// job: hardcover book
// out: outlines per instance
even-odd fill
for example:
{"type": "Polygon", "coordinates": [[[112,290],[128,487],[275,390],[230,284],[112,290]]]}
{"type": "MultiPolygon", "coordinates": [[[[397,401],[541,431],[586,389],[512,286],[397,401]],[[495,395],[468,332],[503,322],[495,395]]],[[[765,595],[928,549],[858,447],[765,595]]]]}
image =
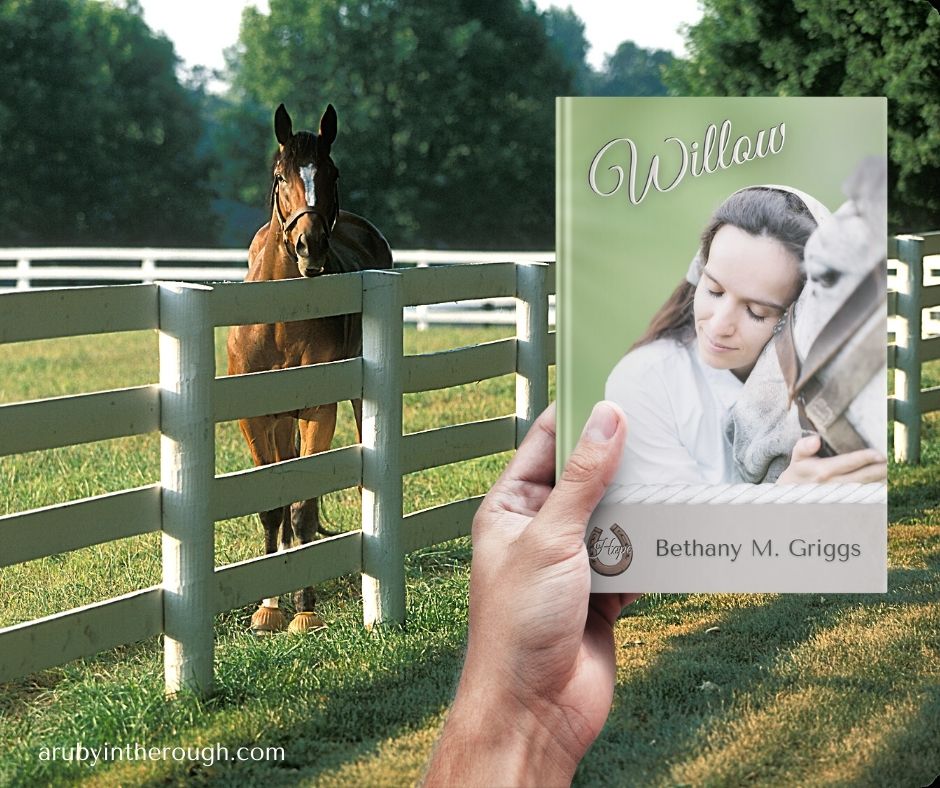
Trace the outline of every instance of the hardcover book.
{"type": "Polygon", "coordinates": [[[558,468],[563,467],[596,401],[616,402],[627,414],[628,436],[619,467],[585,533],[595,592],[885,592],[887,578],[886,407],[886,251],[887,245],[886,100],[881,98],[561,98],[557,100],[558,468]]]}

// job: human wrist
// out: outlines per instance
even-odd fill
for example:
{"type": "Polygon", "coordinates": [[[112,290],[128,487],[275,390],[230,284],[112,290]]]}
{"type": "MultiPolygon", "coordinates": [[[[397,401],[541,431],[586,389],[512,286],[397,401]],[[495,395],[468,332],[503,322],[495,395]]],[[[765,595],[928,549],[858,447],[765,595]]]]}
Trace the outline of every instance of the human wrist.
{"type": "Polygon", "coordinates": [[[552,786],[569,785],[582,753],[575,753],[557,737],[559,720],[547,710],[542,713],[522,702],[511,693],[498,689],[498,682],[478,682],[465,673],[447,719],[424,786],[453,785],[509,786],[524,785],[552,786]]]}

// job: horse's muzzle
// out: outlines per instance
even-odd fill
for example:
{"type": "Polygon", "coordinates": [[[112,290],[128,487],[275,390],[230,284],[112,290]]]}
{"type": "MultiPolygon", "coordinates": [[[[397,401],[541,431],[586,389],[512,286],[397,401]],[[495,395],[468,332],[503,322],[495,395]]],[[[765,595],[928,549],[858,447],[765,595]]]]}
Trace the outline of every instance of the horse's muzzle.
{"type": "Polygon", "coordinates": [[[301,275],[308,278],[322,275],[325,271],[325,266],[315,264],[311,261],[304,260],[302,257],[298,261],[298,268],[301,275]]]}

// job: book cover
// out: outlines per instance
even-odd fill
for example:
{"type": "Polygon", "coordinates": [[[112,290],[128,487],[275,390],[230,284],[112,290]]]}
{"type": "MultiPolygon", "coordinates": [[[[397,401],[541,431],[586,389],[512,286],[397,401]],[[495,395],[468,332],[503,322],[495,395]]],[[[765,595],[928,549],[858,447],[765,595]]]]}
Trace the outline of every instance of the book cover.
{"type": "Polygon", "coordinates": [[[679,592],[874,592],[886,590],[886,275],[886,100],[881,98],[559,98],[557,103],[558,467],[562,468],[596,402],[608,398],[628,414],[628,438],[619,469],[591,520],[586,537],[594,591],[679,592]]]}

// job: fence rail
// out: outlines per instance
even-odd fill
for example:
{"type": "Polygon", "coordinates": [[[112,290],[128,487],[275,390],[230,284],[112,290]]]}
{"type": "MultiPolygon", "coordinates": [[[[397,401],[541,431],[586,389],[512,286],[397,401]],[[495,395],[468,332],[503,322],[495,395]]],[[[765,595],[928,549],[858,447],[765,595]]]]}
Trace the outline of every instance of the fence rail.
{"type": "Polygon", "coordinates": [[[153,531],[162,531],[163,584],[0,630],[0,681],[163,633],[167,692],[188,688],[207,693],[212,685],[213,615],[236,606],[350,573],[362,574],[364,624],[403,620],[405,612],[404,556],[412,550],[467,534],[480,497],[457,501],[402,516],[402,478],[404,474],[515,448],[536,415],[547,406],[547,368],[554,360],[553,334],[548,325],[548,296],[554,289],[554,266],[542,263],[497,263],[338,275],[311,280],[207,285],[170,283],[13,292],[2,296],[0,342],[146,329],[159,329],[160,384],[69,396],[0,406],[1,453],[11,454],[149,432],[161,432],[161,483],[0,517],[1,566],[153,531]],[[363,400],[363,443],[271,465],[216,476],[212,423],[361,396],[363,400]],[[293,369],[215,378],[213,333],[216,326],[301,319],[360,311],[363,317],[363,354],[353,359],[293,369]],[[279,553],[221,567],[214,567],[214,522],[271,508],[362,484],[362,529],[279,553]],[[517,337],[477,346],[417,356],[403,356],[401,326],[404,307],[465,298],[511,297],[516,303],[517,337]],[[516,372],[516,414],[403,435],[401,409],[403,393],[451,386],[516,372]]]}
{"type": "Polygon", "coordinates": [[[895,342],[888,346],[888,366],[895,369],[894,388],[888,399],[888,419],[895,422],[894,439],[894,457],[899,462],[919,463],[920,459],[921,427],[923,414],[940,410],[940,387],[922,389],[921,370],[924,362],[940,358],[940,336],[925,336],[925,331],[934,322],[929,312],[940,305],[940,286],[925,260],[940,253],[940,232],[930,232],[917,235],[904,235],[889,239],[888,257],[896,262],[896,276],[892,277],[893,290],[889,292],[888,313],[894,326],[895,342]]]}

